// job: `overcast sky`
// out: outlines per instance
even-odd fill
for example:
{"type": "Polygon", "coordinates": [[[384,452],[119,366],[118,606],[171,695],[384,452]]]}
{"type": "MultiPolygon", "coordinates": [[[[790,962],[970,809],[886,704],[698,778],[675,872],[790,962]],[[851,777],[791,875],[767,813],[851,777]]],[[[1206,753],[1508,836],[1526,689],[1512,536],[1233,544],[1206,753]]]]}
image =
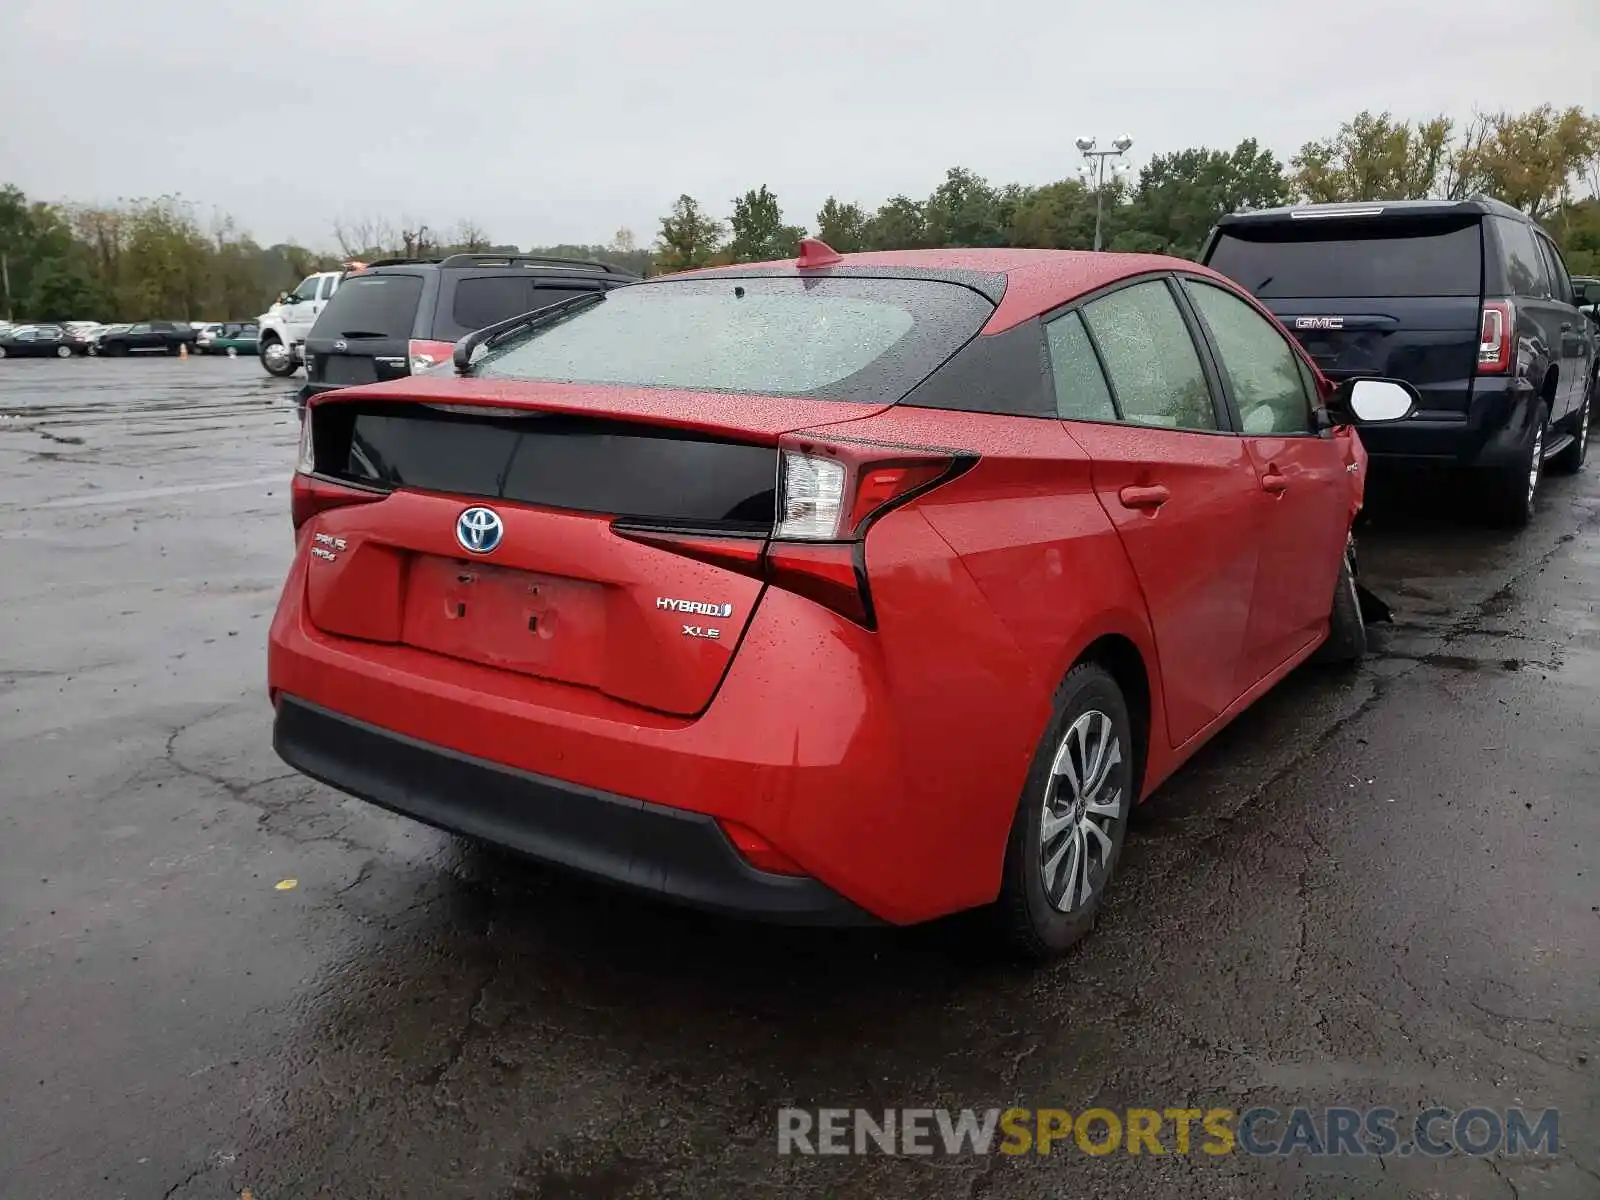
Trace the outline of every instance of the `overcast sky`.
{"type": "Polygon", "coordinates": [[[651,242],[659,215],[684,191],[725,215],[735,194],[767,182],[792,220],[808,222],[829,192],[873,206],[898,192],[925,197],[950,165],[963,164],[996,181],[1043,182],[1072,173],[1076,135],[1133,136],[1134,156],[1256,136],[1284,157],[1363,107],[1414,117],[1552,102],[1600,110],[1600,0],[1211,0],[966,0],[258,0],[160,0],[11,0],[0,24],[0,176],[39,198],[97,201],[173,192],[231,215],[259,240],[331,245],[334,220],[403,215],[441,228],[464,216],[517,245],[607,241],[620,226],[651,242]]]}

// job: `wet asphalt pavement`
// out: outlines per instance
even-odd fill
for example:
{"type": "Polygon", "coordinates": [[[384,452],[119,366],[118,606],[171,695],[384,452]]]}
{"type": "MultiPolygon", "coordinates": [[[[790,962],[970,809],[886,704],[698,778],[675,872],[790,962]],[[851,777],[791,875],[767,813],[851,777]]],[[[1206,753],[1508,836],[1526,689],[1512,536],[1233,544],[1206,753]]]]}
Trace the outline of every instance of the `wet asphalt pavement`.
{"type": "Polygon", "coordinates": [[[1028,972],[976,954],[964,922],[913,931],[790,931],[731,924],[573,882],[363,805],[290,773],[271,752],[263,641],[291,545],[286,489],[297,434],[289,388],[246,360],[0,363],[0,1197],[19,1198],[541,1197],[1076,1197],[1600,1197],[1600,460],[1577,480],[1549,480],[1535,527],[1516,537],[1452,521],[1449,490],[1390,498],[1364,533],[1364,569],[1398,618],[1356,674],[1301,670],[1227,731],[1137,814],[1110,906],[1091,940],[1059,966],[1028,972]],[[1047,1157],[779,1157],[778,1107],[1062,1107],[1066,1108],[1314,1106],[1559,1108],[1561,1149],[1554,1157],[1337,1158],[1088,1155],[1066,1146],[1047,1157]]]}

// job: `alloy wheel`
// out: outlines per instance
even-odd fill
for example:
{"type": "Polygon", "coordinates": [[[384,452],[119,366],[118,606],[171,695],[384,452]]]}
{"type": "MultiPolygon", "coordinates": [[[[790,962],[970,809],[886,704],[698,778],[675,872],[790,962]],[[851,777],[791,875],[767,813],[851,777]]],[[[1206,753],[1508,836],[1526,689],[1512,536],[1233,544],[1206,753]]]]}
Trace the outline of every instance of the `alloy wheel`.
{"type": "Polygon", "coordinates": [[[1106,881],[1115,844],[1113,829],[1124,818],[1122,789],[1111,784],[1116,767],[1123,761],[1122,748],[1112,718],[1098,710],[1091,710],[1079,716],[1064,733],[1053,761],[1041,816],[1040,837],[1040,872],[1045,896],[1056,910],[1066,913],[1087,906],[1106,881]]]}

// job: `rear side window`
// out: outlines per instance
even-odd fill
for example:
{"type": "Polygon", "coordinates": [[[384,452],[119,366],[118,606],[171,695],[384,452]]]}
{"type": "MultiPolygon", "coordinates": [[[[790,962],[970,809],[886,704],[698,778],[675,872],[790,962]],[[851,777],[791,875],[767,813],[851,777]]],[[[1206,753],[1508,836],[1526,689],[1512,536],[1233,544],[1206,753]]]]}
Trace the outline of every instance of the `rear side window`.
{"type": "Polygon", "coordinates": [[[1361,225],[1315,221],[1228,228],[1219,238],[1206,263],[1263,299],[1478,296],[1481,282],[1481,236],[1477,221],[1453,226],[1436,221],[1387,222],[1361,225]]]}
{"type": "Polygon", "coordinates": [[[1548,271],[1531,228],[1524,223],[1496,216],[1495,223],[1502,249],[1507,280],[1514,295],[1535,298],[1548,298],[1551,294],[1548,271]]]}
{"type": "Polygon", "coordinates": [[[411,337],[422,289],[422,279],[414,274],[354,275],[345,281],[324,309],[316,324],[315,336],[407,339],[411,337]]]}
{"type": "Polygon", "coordinates": [[[939,281],[838,276],[809,278],[740,276],[711,279],[664,280],[615,289],[603,301],[491,352],[476,369],[487,377],[801,396],[868,403],[895,403],[979,332],[994,307],[969,288],[939,281]]]}
{"type": "Polygon", "coordinates": [[[455,282],[448,311],[440,310],[431,336],[439,340],[454,341],[474,331],[577,295],[594,291],[597,287],[575,288],[536,286],[539,281],[526,275],[518,276],[478,276],[461,278],[455,282]]]}
{"type": "Polygon", "coordinates": [[[1104,360],[1107,373],[1125,422],[1188,430],[1216,430],[1218,426],[1213,401],[1193,339],[1165,283],[1158,280],[1123,288],[1084,306],[1085,319],[1104,360]]]}
{"type": "Polygon", "coordinates": [[[525,276],[479,276],[459,279],[455,285],[450,314],[455,327],[470,332],[530,310],[533,306],[530,279],[525,276]]]}
{"type": "Polygon", "coordinates": [[[1537,241],[1545,260],[1553,298],[1565,304],[1574,304],[1574,293],[1563,261],[1558,250],[1552,242],[1543,236],[1537,236],[1537,241]]]}
{"type": "Polygon", "coordinates": [[[1117,417],[1111,394],[1093,347],[1078,313],[1070,312],[1047,325],[1047,339],[1055,387],[1058,415],[1064,420],[1115,421],[1117,417]]]}

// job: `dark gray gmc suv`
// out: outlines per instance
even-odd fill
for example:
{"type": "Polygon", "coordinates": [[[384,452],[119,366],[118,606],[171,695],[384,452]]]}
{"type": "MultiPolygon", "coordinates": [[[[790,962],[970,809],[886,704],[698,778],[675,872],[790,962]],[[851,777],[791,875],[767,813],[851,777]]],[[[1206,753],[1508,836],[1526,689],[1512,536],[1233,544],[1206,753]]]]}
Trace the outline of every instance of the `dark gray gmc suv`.
{"type": "Polygon", "coordinates": [[[1457,465],[1472,470],[1493,520],[1514,526],[1527,523],[1542,470],[1578,471],[1584,461],[1597,368],[1596,327],[1580,310],[1572,281],[1553,241],[1525,214],[1488,197],[1457,201],[1397,201],[1293,207],[1225,216],[1211,235],[1202,261],[1250,289],[1299,339],[1326,375],[1335,380],[1368,375],[1403,379],[1417,387],[1422,400],[1412,418],[1361,433],[1373,460],[1415,460],[1457,465]]]}

